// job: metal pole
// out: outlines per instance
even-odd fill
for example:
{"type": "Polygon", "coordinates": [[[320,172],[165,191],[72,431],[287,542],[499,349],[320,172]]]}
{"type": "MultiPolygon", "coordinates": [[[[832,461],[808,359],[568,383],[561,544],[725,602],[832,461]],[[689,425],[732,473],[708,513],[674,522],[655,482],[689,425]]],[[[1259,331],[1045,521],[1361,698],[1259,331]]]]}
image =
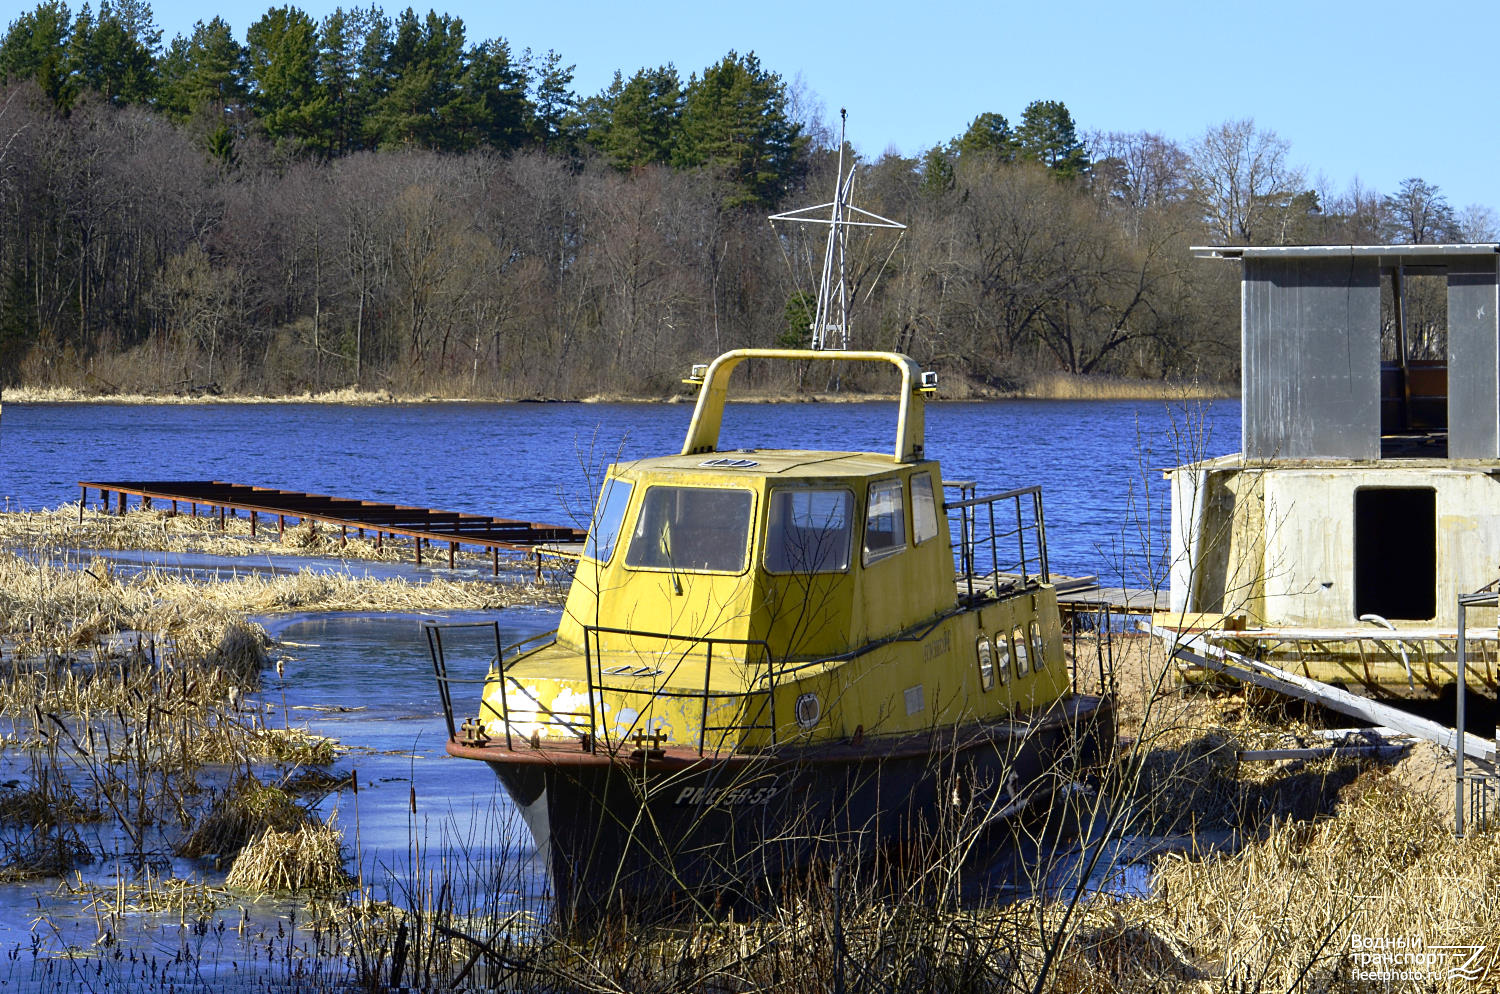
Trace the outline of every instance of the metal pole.
{"type": "Polygon", "coordinates": [[[1039,548],[1041,575],[1042,583],[1050,583],[1050,567],[1048,558],[1042,492],[1038,488],[1034,494],[1034,513],[1037,531],[1037,540],[1039,548]]]}
{"type": "Polygon", "coordinates": [[[1462,838],[1464,834],[1465,716],[1466,674],[1466,605],[1460,596],[1457,609],[1458,631],[1457,656],[1457,686],[1456,719],[1457,745],[1456,751],[1455,824],[1456,836],[1462,838]]]}

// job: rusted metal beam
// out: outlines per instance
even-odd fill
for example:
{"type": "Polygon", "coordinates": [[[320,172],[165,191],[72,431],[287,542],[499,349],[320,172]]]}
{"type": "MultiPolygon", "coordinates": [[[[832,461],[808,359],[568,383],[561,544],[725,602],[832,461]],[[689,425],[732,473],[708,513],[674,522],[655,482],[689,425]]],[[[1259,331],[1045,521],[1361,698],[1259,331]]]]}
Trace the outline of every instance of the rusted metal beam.
{"type": "Polygon", "coordinates": [[[146,507],[152,499],[188,502],[196,518],[200,503],[217,515],[222,529],[228,513],[249,512],[253,535],[261,514],[277,516],[279,534],[284,534],[287,518],[339,526],[342,546],[351,526],[363,537],[365,531],[374,531],[377,549],[382,548],[385,535],[412,538],[420,565],[423,542],[448,542],[450,567],[455,564],[459,544],[491,549],[493,566],[498,573],[498,550],[526,551],[543,542],[581,542],[586,535],[578,529],[478,514],[457,512],[214,481],[135,481],[103,482],[81,481],[80,519],[87,502],[89,488],[98,489],[107,512],[111,493],[116,497],[117,513],[124,513],[128,496],[140,497],[146,507]]]}

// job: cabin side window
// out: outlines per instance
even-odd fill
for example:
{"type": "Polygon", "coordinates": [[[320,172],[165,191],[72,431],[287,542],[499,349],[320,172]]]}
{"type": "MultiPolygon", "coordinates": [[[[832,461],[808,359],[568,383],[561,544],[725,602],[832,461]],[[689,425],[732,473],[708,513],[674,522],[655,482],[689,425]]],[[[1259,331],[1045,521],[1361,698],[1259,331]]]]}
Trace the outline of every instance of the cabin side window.
{"type": "Polygon", "coordinates": [[[932,473],[915,474],[911,479],[911,486],[913,529],[913,543],[918,545],[939,534],[937,507],[934,491],[932,473]]]}
{"type": "Polygon", "coordinates": [[[646,490],[627,551],[625,563],[628,567],[693,572],[739,572],[744,571],[753,497],[749,490],[664,486],[652,486],[646,490]]]}
{"type": "Polygon", "coordinates": [[[633,488],[630,483],[609,477],[604,483],[593,523],[589,531],[584,551],[585,556],[601,564],[606,564],[612,556],[633,488]]]}
{"type": "Polygon", "coordinates": [[[901,479],[876,481],[869,486],[864,545],[864,563],[868,564],[904,549],[906,544],[905,513],[903,496],[904,486],[901,479]]]}
{"type": "Polygon", "coordinates": [[[765,555],[766,570],[776,573],[819,573],[848,571],[852,542],[853,493],[844,489],[823,490],[781,488],[773,491],[770,500],[765,555]]]}

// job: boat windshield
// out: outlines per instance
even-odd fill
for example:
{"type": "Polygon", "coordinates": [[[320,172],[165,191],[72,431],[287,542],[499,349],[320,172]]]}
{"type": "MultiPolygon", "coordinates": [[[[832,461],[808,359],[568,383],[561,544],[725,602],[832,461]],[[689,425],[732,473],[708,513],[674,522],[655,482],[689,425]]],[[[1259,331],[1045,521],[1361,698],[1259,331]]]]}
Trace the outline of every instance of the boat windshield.
{"type": "Polygon", "coordinates": [[[589,531],[584,551],[585,556],[600,563],[607,563],[612,555],[630,498],[633,486],[627,482],[611,478],[606,480],[602,489],[594,521],[589,531]]]}
{"type": "Polygon", "coordinates": [[[749,490],[666,486],[652,486],[646,491],[624,562],[627,567],[695,572],[740,572],[744,569],[753,497],[749,490]]]}
{"type": "Polygon", "coordinates": [[[853,493],[846,489],[784,489],[775,490],[771,496],[765,555],[766,570],[779,573],[843,572],[849,568],[852,532],[853,493]]]}

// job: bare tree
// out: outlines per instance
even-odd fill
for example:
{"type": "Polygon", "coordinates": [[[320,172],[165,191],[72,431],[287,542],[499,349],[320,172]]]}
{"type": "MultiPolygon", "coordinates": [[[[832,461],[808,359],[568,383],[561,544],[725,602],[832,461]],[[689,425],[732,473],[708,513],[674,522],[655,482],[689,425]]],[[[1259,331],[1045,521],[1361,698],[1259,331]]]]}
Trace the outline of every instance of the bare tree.
{"type": "Polygon", "coordinates": [[[1456,225],[1459,238],[1466,243],[1492,243],[1500,240],[1500,217],[1493,208],[1479,204],[1470,204],[1459,212],[1456,225]]]}
{"type": "Polygon", "coordinates": [[[1252,118],[1212,126],[1191,147],[1191,171],[1194,198],[1204,220],[1213,234],[1229,243],[1281,243],[1293,208],[1293,199],[1303,188],[1303,172],[1288,162],[1289,144],[1270,130],[1258,130],[1252,118]]]}
{"type": "Polygon", "coordinates": [[[1187,153],[1181,146],[1157,133],[1143,132],[1128,133],[1113,132],[1092,134],[1088,142],[1096,156],[1090,173],[1095,190],[1120,211],[1132,233],[1138,232],[1142,216],[1147,212],[1183,203],[1192,193],[1191,163],[1187,153]]]}
{"type": "Polygon", "coordinates": [[[1420,244],[1448,241],[1457,237],[1457,223],[1452,208],[1438,187],[1418,177],[1410,177],[1402,182],[1397,192],[1384,198],[1383,204],[1386,215],[1386,237],[1393,241],[1420,244]]]}

